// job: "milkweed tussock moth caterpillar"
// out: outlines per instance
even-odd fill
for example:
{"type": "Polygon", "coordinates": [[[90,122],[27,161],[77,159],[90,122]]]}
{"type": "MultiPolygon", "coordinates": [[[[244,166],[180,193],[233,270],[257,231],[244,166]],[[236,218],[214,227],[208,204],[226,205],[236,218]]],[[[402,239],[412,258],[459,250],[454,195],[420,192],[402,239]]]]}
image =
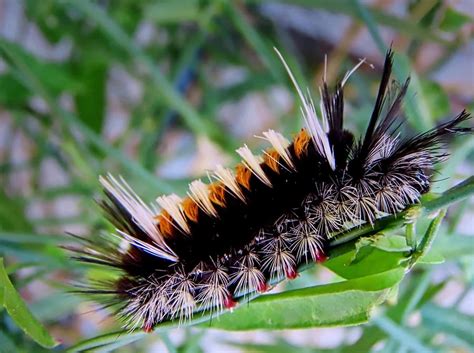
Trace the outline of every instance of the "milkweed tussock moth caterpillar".
{"type": "Polygon", "coordinates": [[[410,79],[396,87],[395,96],[389,97],[393,55],[390,50],[386,56],[383,72],[375,105],[364,136],[358,140],[343,127],[344,104],[343,87],[353,69],[330,91],[324,79],[321,89],[320,119],[312,99],[302,92],[281,55],[277,52],[289,74],[301,101],[301,110],[306,126],[290,141],[276,131],[270,130],[261,135],[272,146],[257,157],[246,145],[236,150],[242,160],[233,170],[220,166],[210,175],[211,183],[206,184],[199,180],[192,181],[185,199],[174,194],[158,197],[154,205],[146,205],[124,180],[110,175],[100,178],[106,197],[99,203],[117,230],[112,236],[127,244],[121,247],[119,242],[91,242],[78,252],[80,260],[121,269],[120,279],[98,285],[89,292],[110,296],[110,304],[117,304],[118,314],[128,328],[140,327],[150,332],[156,324],[166,320],[187,321],[197,311],[210,310],[217,313],[236,306],[236,298],[269,290],[269,283],[295,278],[301,265],[325,260],[328,243],[333,235],[355,226],[372,223],[381,216],[396,213],[417,202],[429,189],[434,168],[445,156],[439,145],[449,136],[474,131],[458,125],[471,117],[464,111],[452,120],[424,133],[408,138],[401,138],[398,130],[401,124],[400,110],[410,79]]]}

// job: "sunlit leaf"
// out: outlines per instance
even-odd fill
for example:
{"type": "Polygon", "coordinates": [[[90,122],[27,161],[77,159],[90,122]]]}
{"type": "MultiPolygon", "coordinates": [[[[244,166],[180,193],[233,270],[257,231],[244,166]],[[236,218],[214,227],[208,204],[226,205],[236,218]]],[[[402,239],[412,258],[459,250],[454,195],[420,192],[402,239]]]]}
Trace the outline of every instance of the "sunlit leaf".
{"type": "Polygon", "coordinates": [[[378,274],[337,283],[311,287],[282,293],[265,295],[258,298],[232,312],[224,314],[207,323],[202,324],[202,327],[217,328],[229,330],[274,329],[316,327],[324,327],[359,324],[368,321],[372,308],[384,301],[387,289],[394,286],[402,279],[405,272],[403,267],[378,274]]]}
{"type": "Polygon", "coordinates": [[[4,293],[0,297],[2,300],[4,306],[10,316],[21,329],[36,342],[44,347],[53,347],[58,344],[37,319],[33,316],[24,302],[10,281],[3,265],[3,259],[0,258],[0,292],[4,293]]]}
{"type": "Polygon", "coordinates": [[[377,248],[367,244],[366,246],[363,246],[356,250],[355,248],[349,252],[332,258],[325,262],[323,265],[340,276],[348,279],[357,278],[386,271],[399,267],[402,260],[406,259],[404,252],[388,252],[377,248]],[[377,263],[377,267],[373,265],[377,263]]]}
{"type": "Polygon", "coordinates": [[[473,23],[474,19],[466,14],[456,10],[451,7],[448,7],[445,12],[442,20],[440,24],[440,29],[449,32],[454,32],[458,30],[463,26],[468,23],[473,23]]]}

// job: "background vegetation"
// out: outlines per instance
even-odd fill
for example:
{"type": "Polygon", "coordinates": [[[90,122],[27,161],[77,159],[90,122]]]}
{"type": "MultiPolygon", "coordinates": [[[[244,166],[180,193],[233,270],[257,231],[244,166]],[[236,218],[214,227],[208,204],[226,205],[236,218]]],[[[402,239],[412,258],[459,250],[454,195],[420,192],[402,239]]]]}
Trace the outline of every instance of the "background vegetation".
{"type": "MultiPolygon", "coordinates": [[[[397,52],[395,74],[401,81],[410,73],[413,81],[405,108],[410,132],[424,131],[467,107],[472,112],[474,91],[472,4],[467,1],[327,1],[323,0],[263,1],[188,0],[178,1],[1,0],[0,9],[0,244],[0,352],[87,351],[150,352],[165,349],[172,352],[248,351],[255,352],[372,352],[468,352],[474,350],[473,200],[466,197],[473,192],[473,179],[435,201],[425,200],[422,208],[388,223],[399,226],[402,220],[418,218],[417,225],[393,231],[390,238],[379,236],[337,248],[328,264],[307,270],[296,280],[275,290],[308,288],[264,297],[219,319],[189,328],[170,329],[172,323],[159,328],[154,335],[121,332],[119,324],[86,298],[67,293],[73,282],[107,274],[72,262],[58,246],[73,241],[65,235],[66,231],[93,236],[108,228],[93,200],[99,193],[97,175],[109,172],[122,175],[148,200],[171,191],[183,194],[188,182],[219,163],[235,163],[235,149],[245,141],[257,149],[261,142],[251,136],[271,127],[291,136],[301,125],[298,106],[286,75],[271,47],[280,48],[301,83],[316,92],[327,53],[329,65],[328,78],[331,83],[365,56],[375,67],[363,66],[347,84],[347,121],[353,131],[363,131],[372,106],[383,56],[389,42],[397,52]],[[442,224],[444,207],[454,200],[462,200],[450,208],[442,224]],[[341,328],[367,321],[371,312],[373,318],[361,327],[341,328]],[[418,262],[404,279],[405,269],[418,262]],[[409,252],[418,243],[418,252],[409,252]],[[434,240],[431,252],[425,252],[434,240]],[[428,218],[439,210],[434,220],[428,218]]],[[[439,171],[434,191],[441,193],[472,174],[474,139],[470,136],[450,142],[451,156],[439,171]]]]}

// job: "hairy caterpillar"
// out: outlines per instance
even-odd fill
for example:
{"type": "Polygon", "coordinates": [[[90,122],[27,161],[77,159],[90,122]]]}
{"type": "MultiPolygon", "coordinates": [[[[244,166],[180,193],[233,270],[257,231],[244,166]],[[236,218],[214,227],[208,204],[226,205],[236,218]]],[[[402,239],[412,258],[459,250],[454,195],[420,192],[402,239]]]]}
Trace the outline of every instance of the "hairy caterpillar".
{"type": "Polygon", "coordinates": [[[327,244],[331,238],[353,227],[373,222],[384,215],[396,213],[417,202],[422,194],[429,190],[434,166],[446,156],[439,148],[443,139],[451,135],[472,132],[472,128],[458,126],[471,116],[464,111],[455,118],[427,132],[405,139],[400,138],[398,131],[401,124],[400,110],[409,82],[408,78],[390,98],[392,53],[388,51],[376,101],[364,137],[357,139],[343,127],[343,86],[353,70],[336,85],[334,92],[330,92],[324,80],[321,89],[320,122],[313,101],[302,93],[286,64],[282,59],[301,100],[302,112],[306,125],[291,142],[277,132],[269,130],[262,135],[272,145],[259,156],[254,155],[245,145],[236,151],[243,158],[234,171],[219,165],[211,176],[214,181],[207,185],[197,179],[190,184],[188,196],[183,199],[174,194],[157,198],[158,207],[145,204],[123,180],[109,176],[100,178],[106,198],[99,202],[117,232],[99,241],[88,241],[78,257],[82,261],[108,266],[121,270],[121,277],[114,282],[97,284],[90,292],[110,296],[111,304],[118,304],[118,314],[129,328],[140,326],[146,331],[151,331],[156,324],[169,319],[189,320],[196,311],[207,310],[217,312],[234,307],[236,299],[254,292],[265,292],[270,288],[268,283],[297,277],[297,268],[304,263],[325,261],[327,244]]]}

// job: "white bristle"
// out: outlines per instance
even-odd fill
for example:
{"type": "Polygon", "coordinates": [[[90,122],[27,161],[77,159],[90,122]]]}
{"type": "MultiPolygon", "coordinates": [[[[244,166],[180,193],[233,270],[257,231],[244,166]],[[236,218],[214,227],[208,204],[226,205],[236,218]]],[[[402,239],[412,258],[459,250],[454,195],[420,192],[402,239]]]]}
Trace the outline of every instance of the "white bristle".
{"type": "Polygon", "coordinates": [[[333,170],[335,169],[335,159],[334,154],[330,146],[330,143],[327,135],[323,130],[319,122],[314,103],[310,97],[305,97],[300,88],[289,67],[280,52],[275,48],[274,48],[279,57],[286,69],[300,98],[302,104],[301,111],[316,148],[322,156],[324,156],[333,170]]]}
{"type": "Polygon", "coordinates": [[[268,186],[271,187],[272,185],[270,181],[261,167],[260,164],[262,162],[260,158],[254,155],[246,145],[236,150],[236,152],[241,156],[246,167],[250,169],[253,174],[261,181],[268,186]]]}
{"type": "Polygon", "coordinates": [[[287,150],[287,148],[290,143],[284,136],[279,133],[271,129],[263,133],[264,137],[270,142],[272,146],[286,163],[294,170],[294,165],[290,155],[287,150]]]}
{"type": "MultiPolygon", "coordinates": [[[[160,257],[174,261],[177,261],[177,256],[166,244],[156,225],[153,213],[149,206],[147,206],[121,177],[119,182],[110,174],[106,177],[100,176],[99,180],[103,186],[127,211],[131,215],[133,222],[147,234],[154,243],[154,245],[148,244],[147,245],[148,250],[153,254],[160,257]]],[[[127,240],[138,245],[139,240],[128,234],[121,232],[122,236],[126,234],[127,240]]]]}
{"type": "Polygon", "coordinates": [[[212,176],[223,184],[226,188],[231,194],[237,197],[245,203],[245,198],[231,170],[227,168],[225,168],[221,165],[217,165],[213,175],[212,176]]]}
{"type": "Polygon", "coordinates": [[[209,190],[208,185],[204,184],[201,180],[194,180],[189,186],[189,190],[188,194],[191,198],[199,207],[202,210],[209,215],[217,217],[217,212],[214,206],[209,198],[209,190]]]}
{"type": "Polygon", "coordinates": [[[170,194],[172,195],[167,195],[161,196],[157,198],[157,202],[160,206],[160,207],[164,209],[177,224],[185,233],[189,233],[190,231],[188,224],[185,217],[183,208],[181,204],[183,200],[175,194],[170,194]]]}

